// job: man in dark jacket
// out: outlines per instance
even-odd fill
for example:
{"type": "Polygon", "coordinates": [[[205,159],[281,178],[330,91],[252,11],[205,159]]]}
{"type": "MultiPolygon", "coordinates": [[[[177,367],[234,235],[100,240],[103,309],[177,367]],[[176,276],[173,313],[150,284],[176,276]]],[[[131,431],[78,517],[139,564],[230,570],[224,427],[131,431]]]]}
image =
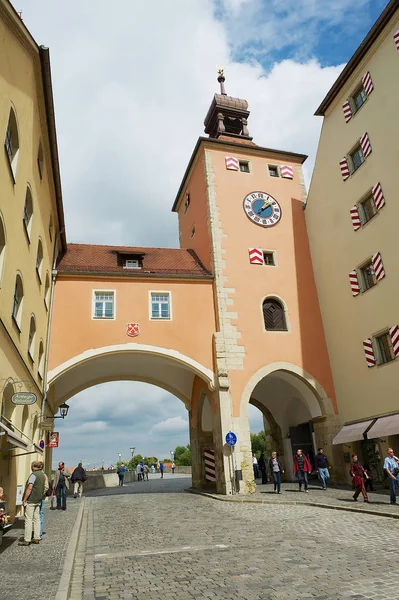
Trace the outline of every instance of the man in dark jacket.
{"type": "Polygon", "coordinates": [[[323,491],[327,489],[327,482],[330,476],[329,472],[329,468],[330,468],[328,459],[324,453],[323,448],[319,447],[315,459],[315,468],[318,474],[319,479],[321,483],[323,491]]]}
{"type": "Polygon", "coordinates": [[[26,483],[22,506],[25,508],[25,525],[24,540],[18,543],[22,546],[27,546],[31,544],[40,544],[40,507],[45,491],[46,477],[42,470],[42,463],[38,461],[34,461],[31,465],[32,472],[26,483]],[[32,527],[34,535],[32,539],[32,527]]]}
{"type": "Polygon", "coordinates": [[[82,463],[80,462],[73,472],[71,477],[71,481],[74,485],[74,498],[82,497],[83,487],[83,483],[87,480],[87,476],[85,471],[82,466],[82,463]]]}

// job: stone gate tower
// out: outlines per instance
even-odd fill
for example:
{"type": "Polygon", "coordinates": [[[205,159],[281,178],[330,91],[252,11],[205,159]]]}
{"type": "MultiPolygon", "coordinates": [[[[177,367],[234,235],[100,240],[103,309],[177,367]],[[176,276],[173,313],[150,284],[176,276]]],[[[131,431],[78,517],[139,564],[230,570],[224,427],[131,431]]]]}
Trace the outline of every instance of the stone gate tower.
{"type": "MultiPolygon", "coordinates": [[[[277,449],[283,457],[288,471],[292,464],[292,454],[298,446],[312,454],[317,444],[323,445],[332,454],[331,439],[337,428],[334,390],[314,280],[303,209],[305,194],[302,167],[306,155],[256,146],[249,134],[247,122],[249,115],[247,100],[230,97],[225,92],[223,71],[219,71],[220,94],[215,94],[205,119],[205,132],[210,137],[200,137],[193,152],[173,206],[178,215],[180,247],[193,249],[204,265],[214,276],[214,292],[216,331],[213,336],[214,363],[217,385],[215,396],[216,425],[213,429],[217,470],[231,473],[232,469],[243,473],[239,491],[253,491],[253,479],[248,418],[248,403],[256,406],[263,412],[267,425],[268,447],[277,449]],[[233,464],[222,441],[230,429],[238,435],[233,464]]],[[[204,432],[192,441],[193,450],[199,452],[209,444],[209,433],[204,432]]],[[[195,306],[193,313],[200,311],[202,306],[195,306]]]]}

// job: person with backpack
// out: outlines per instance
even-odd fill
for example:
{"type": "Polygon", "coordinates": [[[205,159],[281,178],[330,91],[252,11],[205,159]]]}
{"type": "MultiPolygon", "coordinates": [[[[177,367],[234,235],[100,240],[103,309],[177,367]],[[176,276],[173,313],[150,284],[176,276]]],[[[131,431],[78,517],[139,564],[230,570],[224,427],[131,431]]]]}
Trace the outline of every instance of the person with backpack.
{"type": "Polygon", "coordinates": [[[117,472],[119,479],[119,486],[123,486],[125,471],[125,466],[123,465],[119,465],[117,472]]]}
{"type": "Polygon", "coordinates": [[[85,471],[82,466],[82,462],[80,462],[73,472],[71,477],[71,481],[74,485],[74,498],[82,497],[83,487],[83,483],[87,480],[87,476],[85,471]]]}

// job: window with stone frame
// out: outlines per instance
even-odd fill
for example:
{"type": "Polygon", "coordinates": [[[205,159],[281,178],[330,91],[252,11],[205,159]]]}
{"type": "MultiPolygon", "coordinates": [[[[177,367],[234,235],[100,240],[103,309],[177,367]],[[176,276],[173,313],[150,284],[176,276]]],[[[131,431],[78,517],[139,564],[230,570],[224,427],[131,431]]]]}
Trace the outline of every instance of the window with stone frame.
{"type": "Polygon", "coordinates": [[[276,299],[272,298],[266,298],[263,303],[263,314],[265,329],[268,331],[288,331],[285,312],[284,307],[280,301],[276,299]]]}

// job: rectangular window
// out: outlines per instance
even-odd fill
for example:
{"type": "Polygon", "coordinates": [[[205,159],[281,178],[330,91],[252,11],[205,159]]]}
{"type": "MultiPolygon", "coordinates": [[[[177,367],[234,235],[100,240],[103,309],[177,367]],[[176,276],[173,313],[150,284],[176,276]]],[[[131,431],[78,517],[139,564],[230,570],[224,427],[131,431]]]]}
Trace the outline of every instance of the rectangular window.
{"type": "Polygon", "coordinates": [[[353,172],[357,170],[363,163],[365,159],[364,160],[364,155],[362,149],[359,144],[356,148],[350,155],[351,161],[352,159],[353,172]]]}
{"type": "Polygon", "coordinates": [[[363,287],[362,285],[363,290],[361,291],[365,291],[376,285],[376,281],[372,264],[371,260],[370,262],[365,265],[361,268],[362,279],[363,287]]]}
{"type": "Polygon", "coordinates": [[[363,223],[367,222],[373,218],[377,212],[377,211],[372,194],[360,203],[363,223]]]}
{"type": "Polygon", "coordinates": [[[376,339],[378,350],[378,364],[384,364],[391,361],[395,358],[392,347],[391,339],[389,333],[385,333],[377,337],[376,339]]]}
{"type": "Polygon", "coordinates": [[[139,269],[142,267],[141,262],[137,259],[129,259],[125,261],[124,266],[125,269],[139,269]]]}
{"type": "Polygon", "coordinates": [[[361,86],[352,96],[355,109],[355,111],[359,110],[361,107],[365,102],[367,98],[367,96],[365,90],[363,86],[361,86]]]}
{"type": "Polygon", "coordinates": [[[160,319],[169,320],[171,312],[170,309],[170,294],[166,292],[162,292],[158,293],[154,291],[151,295],[151,319],[160,319]]]}
{"type": "Polygon", "coordinates": [[[268,164],[269,175],[272,177],[279,177],[279,171],[277,166],[269,165],[268,164]]]}
{"type": "Polygon", "coordinates": [[[239,161],[239,168],[241,172],[249,173],[250,171],[249,162],[247,161],[239,161]]]}
{"type": "Polygon", "coordinates": [[[98,319],[114,319],[114,292],[105,292],[100,291],[94,293],[94,311],[93,318],[98,319]]]}
{"type": "Polygon", "coordinates": [[[274,253],[265,251],[264,253],[263,251],[264,264],[270,266],[275,266],[275,264],[274,253]]]}

